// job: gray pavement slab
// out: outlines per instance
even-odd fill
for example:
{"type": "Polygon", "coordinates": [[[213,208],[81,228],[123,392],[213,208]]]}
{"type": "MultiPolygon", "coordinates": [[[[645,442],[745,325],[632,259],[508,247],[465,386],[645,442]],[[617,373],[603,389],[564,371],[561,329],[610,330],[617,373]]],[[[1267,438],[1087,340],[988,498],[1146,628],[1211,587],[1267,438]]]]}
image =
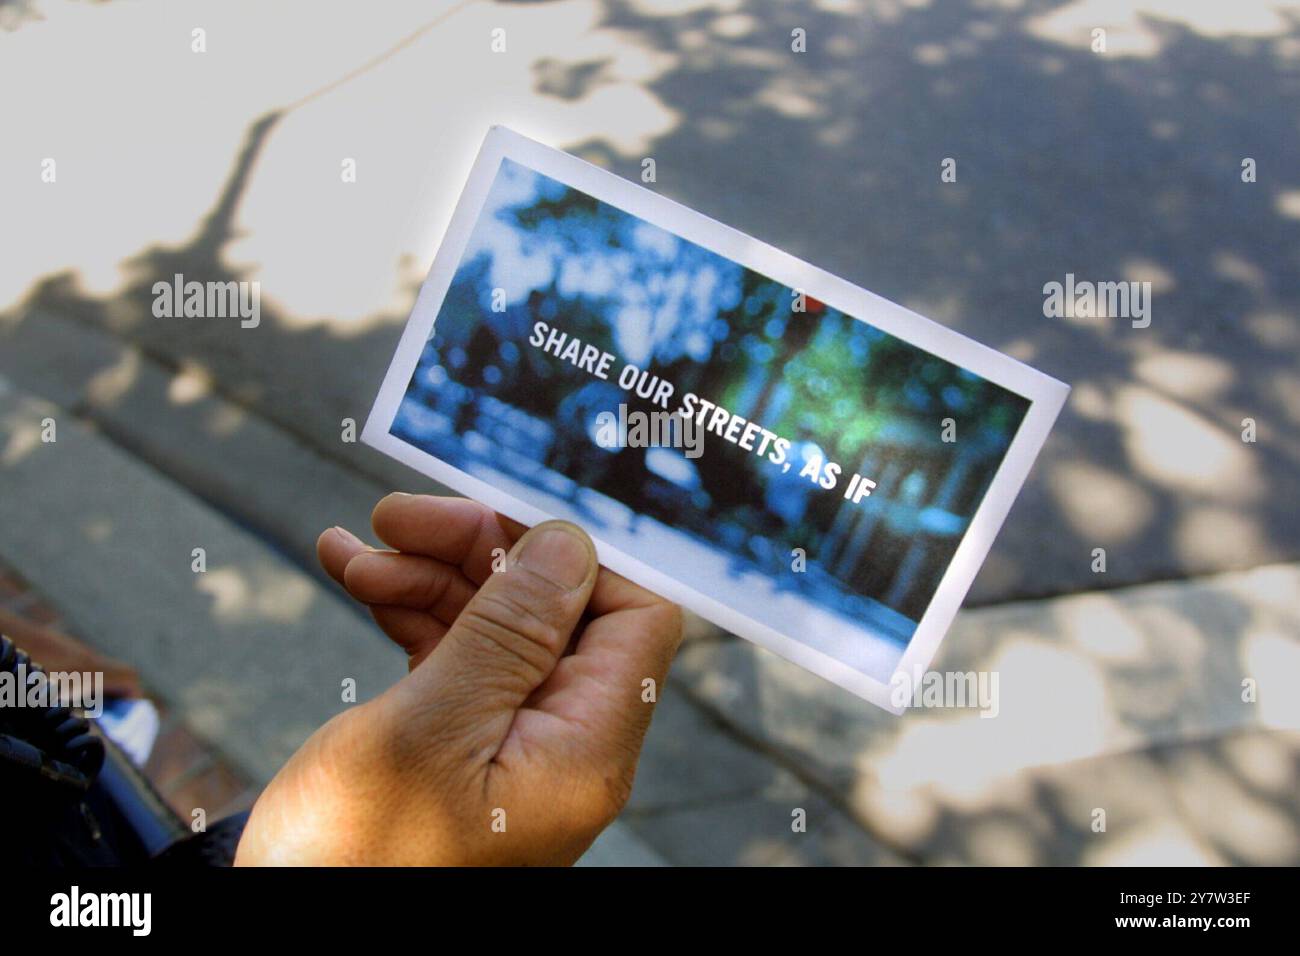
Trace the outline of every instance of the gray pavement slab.
{"type": "Polygon", "coordinates": [[[660,867],[670,865],[656,850],[638,836],[624,823],[617,821],[613,825],[607,827],[575,865],[589,867],[660,867]]]}
{"type": "MultiPolygon", "coordinates": [[[[0,324],[0,371],[24,389],[50,399],[94,423],[118,445],[241,524],[256,531],[312,573],[322,577],[315,559],[315,538],[326,528],[337,523],[370,540],[370,513],[376,501],[392,489],[439,492],[439,485],[403,467],[402,482],[387,483],[360,470],[375,454],[357,441],[345,441],[342,422],[331,448],[322,449],[307,444],[293,434],[268,422],[253,408],[224,393],[198,366],[172,367],[106,331],[62,315],[46,312],[28,323],[0,324]]],[[[363,414],[348,437],[360,434],[363,414]]]]}
{"type": "MultiPolygon", "coordinates": [[[[1300,866],[1300,732],[1253,730],[1184,745],[1156,748],[1155,757],[1168,783],[1179,818],[1215,858],[1231,865],[1300,866]]],[[[1160,862],[1160,849],[1157,841],[1148,835],[1143,840],[1149,862],[1160,862]]]]}
{"type": "Polygon", "coordinates": [[[647,814],[630,809],[619,819],[676,866],[760,866],[783,865],[824,866],[879,866],[902,865],[908,861],[872,840],[849,818],[787,776],[781,776],[772,789],[742,798],[712,801],[695,806],[647,814]]]}
{"type": "MultiPolygon", "coordinates": [[[[991,669],[1000,674],[999,714],[990,721],[968,712],[918,712],[896,719],[757,649],[695,620],[651,730],[628,812],[585,860],[590,865],[960,862],[1119,862],[1174,858],[1188,862],[1289,862],[1295,857],[1297,749],[1296,658],[1298,568],[1274,566],[1192,582],[1157,585],[963,612],[937,665],[941,669],[991,669]],[[1241,701],[1240,680],[1256,680],[1258,701],[1241,701]],[[1108,830],[1093,832],[1092,813],[1107,810],[1108,830]],[[802,809],[806,832],[790,825],[802,809]]],[[[326,589],[258,540],[73,416],[7,385],[1,401],[0,485],[7,501],[30,502],[26,509],[7,509],[0,551],[104,649],[135,662],[193,728],[263,780],[309,732],[339,709],[336,672],[358,678],[364,698],[401,674],[400,657],[326,589]],[[209,571],[195,576],[188,548],[167,549],[184,537],[208,549],[209,571]],[[59,508],[77,499],[79,524],[69,532],[59,508]],[[58,441],[45,445],[38,434],[45,418],[56,421],[58,441]]],[[[100,398],[80,400],[100,416],[130,416],[100,398]]]]}
{"type": "Polygon", "coordinates": [[[765,752],[745,745],[726,732],[715,716],[682,696],[671,680],[659,703],[646,741],[632,795],[621,821],[670,862],[680,865],[892,865],[907,861],[868,836],[852,817],[765,752]]]}
{"type": "MultiPolygon", "coordinates": [[[[260,783],[264,783],[315,728],[343,709],[341,680],[356,680],[358,701],[371,698],[405,673],[405,656],[387,643],[374,627],[274,550],[53,403],[31,397],[0,376],[0,498],[5,504],[0,530],[0,557],[46,594],[91,644],[136,666],[148,686],[166,700],[178,718],[260,783]],[[206,549],[207,572],[192,572],[191,546],[206,549]],[[41,442],[41,429],[48,418],[55,422],[55,442],[41,442]],[[68,523],[65,511],[68,501],[77,502],[77,522],[68,523]]],[[[665,861],[620,822],[605,831],[581,862],[598,866],[657,866],[665,861]]],[[[75,377],[58,394],[71,402],[79,398],[75,377]]]]}
{"type": "Polygon", "coordinates": [[[5,504],[0,530],[0,556],[47,596],[90,643],[137,666],[146,684],[158,690],[192,730],[219,748],[255,779],[265,781],[315,728],[342,709],[342,681],[355,679],[359,701],[375,695],[404,673],[404,655],[384,641],[362,618],[267,546],[54,405],[24,396],[6,382],[0,395],[0,496],[5,504]],[[206,571],[192,571],[195,547],[205,549],[206,571]],[[41,441],[42,422],[55,422],[55,442],[41,441]]]}
{"type": "Polygon", "coordinates": [[[655,813],[735,800],[753,795],[772,785],[780,769],[758,753],[738,743],[712,713],[690,702],[676,686],[677,677],[671,676],[656,709],[629,802],[629,809],[636,812],[655,813]]]}
{"type": "Polygon", "coordinates": [[[33,310],[21,321],[0,321],[0,373],[23,390],[48,400],[66,410],[78,411],[92,394],[108,397],[119,393],[132,382],[134,370],[143,358],[139,350],[109,330],[57,314],[33,310]]]}
{"type": "Polygon", "coordinates": [[[962,755],[968,746],[998,752],[1004,770],[1201,737],[1247,727],[1300,728],[1300,710],[1288,689],[1300,680],[1300,603],[1300,566],[1278,565],[1183,582],[1152,585],[961,611],[932,666],[937,672],[997,672],[1000,710],[992,720],[973,710],[918,710],[898,719],[747,642],[729,639],[687,642],[674,674],[739,732],[787,752],[841,788],[856,783],[865,757],[896,744],[936,749],[961,766],[975,754],[962,755]],[[1243,702],[1243,681],[1253,680],[1259,699],[1243,702]]]}
{"type": "Polygon", "coordinates": [[[1100,866],[1300,865],[1300,733],[1252,729],[1213,737],[1025,770],[992,791],[955,802],[917,803],[894,832],[906,838],[912,851],[929,864],[1100,866]]]}
{"type": "MultiPolygon", "coordinates": [[[[686,644],[675,666],[675,678],[742,739],[792,765],[824,792],[842,794],[850,811],[871,835],[896,849],[934,859],[956,839],[967,840],[984,807],[1009,804],[1026,815],[1037,814],[1036,773],[1118,754],[1183,747],[1237,733],[1265,734],[1300,730],[1300,711],[1292,689],[1300,682],[1300,566],[1282,565],[1206,578],[962,611],[933,665],[936,672],[984,672],[998,675],[997,713],[988,719],[974,709],[918,709],[897,719],[757,647],[738,640],[697,640],[686,644]]],[[[1141,799],[1170,804],[1174,791],[1190,798],[1196,788],[1190,762],[1187,773],[1161,768],[1162,787],[1141,799]]],[[[1035,852],[1069,859],[1045,832],[1035,852]]],[[[1193,822],[1201,840],[1215,817],[1201,813],[1193,822]]],[[[1270,811],[1297,827],[1300,817],[1293,808],[1270,811]]],[[[1221,767],[1220,778],[1231,781],[1235,772],[1221,767]]]]}

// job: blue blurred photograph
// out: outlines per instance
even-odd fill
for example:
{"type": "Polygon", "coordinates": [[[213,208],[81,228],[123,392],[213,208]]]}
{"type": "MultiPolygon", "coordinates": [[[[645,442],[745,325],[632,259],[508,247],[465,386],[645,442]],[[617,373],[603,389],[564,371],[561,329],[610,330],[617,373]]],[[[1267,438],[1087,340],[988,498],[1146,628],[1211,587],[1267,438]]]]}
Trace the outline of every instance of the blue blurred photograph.
{"type": "Polygon", "coordinates": [[[826,653],[878,681],[889,681],[1030,406],[1029,400],[954,364],[648,222],[506,158],[498,171],[391,426],[391,435],[558,518],[574,521],[605,542],[734,611],[826,653]]]}

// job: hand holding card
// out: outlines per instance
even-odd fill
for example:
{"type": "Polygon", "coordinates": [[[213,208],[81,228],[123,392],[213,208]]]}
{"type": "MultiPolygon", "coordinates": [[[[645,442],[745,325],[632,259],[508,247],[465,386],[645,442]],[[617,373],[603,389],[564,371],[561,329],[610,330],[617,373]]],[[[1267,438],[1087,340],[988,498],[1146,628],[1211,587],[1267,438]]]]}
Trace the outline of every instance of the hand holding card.
{"type": "Polygon", "coordinates": [[[580,529],[557,521],[526,529],[471,500],[390,494],[373,509],[374,532],[395,551],[372,550],[342,528],[328,529],[317,542],[322,567],[353,596],[370,606],[380,627],[410,655],[410,672],[380,696],[347,709],[315,732],[261,795],[239,845],[239,864],[495,865],[566,865],[574,862],[626,804],[653,707],[627,705],[625,688],[662,683],[681,636],[681,610],[597,564],[591,542],[580,529]]]}
{"type": "Polygon", "coordinates": [[[604,171],[496,127],[485,142],[362,435],[366,442],[526,525],[560,517],[586,528],[604,565],[896,713],[903,707],[889,691],[899,674],[916,675],[928,665],[1069,390],[1064,385],[899,307],[604,171]]]}

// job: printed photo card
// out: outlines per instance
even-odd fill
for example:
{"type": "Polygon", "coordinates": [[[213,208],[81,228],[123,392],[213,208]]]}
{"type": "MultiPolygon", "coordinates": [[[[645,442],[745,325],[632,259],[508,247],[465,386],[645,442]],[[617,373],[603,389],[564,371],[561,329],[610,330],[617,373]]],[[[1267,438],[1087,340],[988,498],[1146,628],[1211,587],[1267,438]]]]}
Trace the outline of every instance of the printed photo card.
{"type": "Polygon", "coordinates": [[[558,517],[586,528],[606,566],[896,714],[906,709],[1066,397],[1069,387],[1019,362],[604,170],[496,126],[483,145],[365,427],[363,441],[526,525],[558,517]]]}

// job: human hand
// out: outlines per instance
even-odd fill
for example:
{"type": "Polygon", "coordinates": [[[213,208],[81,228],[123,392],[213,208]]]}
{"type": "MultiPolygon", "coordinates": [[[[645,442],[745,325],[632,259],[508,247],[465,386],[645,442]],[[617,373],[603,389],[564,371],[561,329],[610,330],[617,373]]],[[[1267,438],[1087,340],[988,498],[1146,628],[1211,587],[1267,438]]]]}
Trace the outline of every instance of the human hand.
{"type": "Polygon", "coordinates": [[[682,636],[679,608],[598,565],[586,533],[566,522],[546,522],[529,531],[468,499],[391,495],[378,502],[371,519],[377,536],[396,551],[375,551],[343,529],[329,529],[317,541],[321,565],[358,600],[368,604],[379,626],[409,654],[409,673],[379,697],[336,716],[316,732],[277,774],[257,802],[238,849],[236,863],[405,865],[564,864],[574,862],[625,805],[654,704],[642,701],[645,679],[660,687],[682,636]]]}

